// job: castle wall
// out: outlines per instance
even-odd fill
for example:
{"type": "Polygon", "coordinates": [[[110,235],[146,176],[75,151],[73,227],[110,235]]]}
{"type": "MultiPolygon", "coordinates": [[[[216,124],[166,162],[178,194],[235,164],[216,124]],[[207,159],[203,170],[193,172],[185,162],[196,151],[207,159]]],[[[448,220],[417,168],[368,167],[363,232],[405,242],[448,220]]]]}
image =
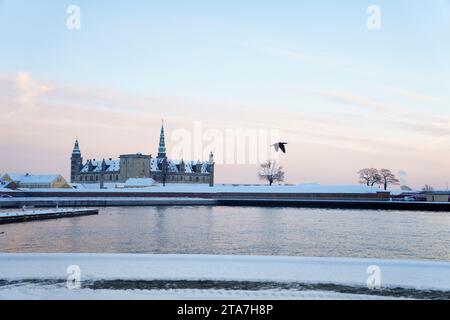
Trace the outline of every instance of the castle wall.
{"type": "MultiPolygon", "coordinates": [[[[89,184],[96,184],[100,183],[101,177],[101,173],[97,172],[90,172],[88,173],[80,173],[76,175],[75,176],[75,181],[71,181],[74,183],[89,184]]],[[[105,172],[103,176],[104,182],[107,183],[120,183],[125,181],[120,180],[120,176],[119,172],[105,172]]]]}
{"type": "MultiPolygon", "coordinates": [[[[166,183],[173,184],[210,184],[211,174],[185,173],[167,173],[166,178],[166,183]]],[[[163,174],[160,172],[151,172],[151,178],[159,183],[163,182],[163,174]]]]}
{"type": "MultiPolygon", "coordinates": [[[[212,178],[213,180],[213,175],[209,174],[187,173],[166,173],[166,183],[175,184],[213,184],[212,178]]],[[[99,184],[101,180],[101,173],[80,173],[77,175],[75,175],[75,179],[74,183],[89,184],[99,184]]],[[[105,183],[123,183],[130,178],[142,178],[138,176],[127,176],[121,172],[106,172],[103,177],[105,183]]],[[[163,183],[163,174],[160,172],[152,172],[148,171],[146,178],[153,178],[156,182],[163,183]]]]}

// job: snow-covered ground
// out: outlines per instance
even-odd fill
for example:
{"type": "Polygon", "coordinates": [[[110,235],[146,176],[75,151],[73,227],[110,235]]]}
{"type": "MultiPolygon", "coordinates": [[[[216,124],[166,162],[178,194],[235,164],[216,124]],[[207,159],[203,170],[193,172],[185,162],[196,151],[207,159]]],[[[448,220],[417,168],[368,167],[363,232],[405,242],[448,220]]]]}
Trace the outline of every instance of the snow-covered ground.
{"type": "Polygon", "coordinates": [[[380,298],[381,294],[386,298],[421,297],[421,292],[435,290],[445,297],[450,297],[450,262],[406,261],[363,259],[285,257],[182,255],[80,254],[0,254],[0,299],[20,299],[24,298],[47,299],[115,299],[119,298],[140,299],[324,299],[353,299],[380,298]],[[80,271],[81,289],[71,290],[65,287],[68,266],[78,266],[80,271]],[[370,266],[376,266],[380,272],[380,279],[383,290],[371,292],[367,287],[367,279],[372,276],[367,273],[370,266]],[[251,286],[247,289],[233,286],[227,287],[229,282],[242,283],[261,283],[260,288],[251,286]],[[171,283],[176,287],[164,288],[155,288],[155,280],[171,283]],[[213,285],[203,288],[202,281],[213,281],[213,285]],[[127,285],[118,284],[116,280],[127,281],[127,285]],[[178,281],[184,281],[182,287],[177,287],[178,281]],[[133,289],[133,283],[139,284],[133,289]]]}
{"type": "Polygon", "coordinates": [[[100,189],[98,184],[90,185],[78,185],[78,189],[50,189],[28,190],[26,191],[45,192],[51,191],[64,192],[148,192],[159,192],[214,193],[219,192],[242,193],[376,193],[384,190],[376,187],[370,187],[362,185],[330,185],[310,184],[271,186],[257,185],[217,185],[211,188],[207,185],[191,184],[169,184],[164,187],[160,185],[144,188],[116,188],[116,184],[106,184],[106,189],[100,189]]]}
{"type": "Polygon", "coordinates": [[[27,286],[10,286],[4,289],[0,288],[0,299],[5,300],[108,300],[211,300],[361,300],[398,299],[400,298],[386,297],[371,295],[349,294],[315,290],[296,291],[292,290],[247,290],[185,289],[151,290],[129,290],[125,291],[119,290],[94,290],[90,289],[70,290],[64,285],[54,286],[31,285],[27,286]]]}

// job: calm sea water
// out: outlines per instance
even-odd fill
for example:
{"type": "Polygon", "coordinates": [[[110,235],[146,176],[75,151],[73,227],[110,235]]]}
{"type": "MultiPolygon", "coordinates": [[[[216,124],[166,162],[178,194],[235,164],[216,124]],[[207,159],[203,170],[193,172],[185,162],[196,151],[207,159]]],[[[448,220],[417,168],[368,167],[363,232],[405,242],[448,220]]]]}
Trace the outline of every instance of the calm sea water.
{"type": "Polygon", "coordinates": [[[405,259],[433,259],[450,261],[450,213],[379,211],[278,208],[198,207],[146,207],[142,208],[102,208],[99,215],[56,220],[41,221],[0,226],[0,252],[79,253],[144,253],[213,254],[316,256],[405,259]]]}

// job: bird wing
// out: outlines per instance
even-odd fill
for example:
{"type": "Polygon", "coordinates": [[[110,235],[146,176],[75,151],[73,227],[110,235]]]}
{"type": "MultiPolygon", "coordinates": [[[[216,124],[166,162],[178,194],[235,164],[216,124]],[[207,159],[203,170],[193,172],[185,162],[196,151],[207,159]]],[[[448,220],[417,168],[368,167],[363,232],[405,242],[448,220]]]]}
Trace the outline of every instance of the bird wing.
{"type": "Polygon", "coordinates": [[[278,153],[280,146],[278,143],[273,145],[275,149],[276,153],[277,151],[278,153]]]}
{"type": "Polygon", "coordinates": [[[283,153],[286,153],[286,148],[284,144],[280,144],[279,146],[283,153]]]}

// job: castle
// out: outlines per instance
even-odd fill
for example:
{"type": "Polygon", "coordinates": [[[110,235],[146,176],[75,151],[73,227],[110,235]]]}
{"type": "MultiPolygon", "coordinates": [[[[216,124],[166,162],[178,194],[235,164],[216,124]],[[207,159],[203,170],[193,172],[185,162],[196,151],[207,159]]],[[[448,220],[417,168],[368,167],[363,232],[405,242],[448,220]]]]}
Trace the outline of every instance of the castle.
{"type": "Polygon", "coordinates": [[[129,179],[134,178],[151,178],[157,182],[164,183],[208,184],[214,187],[214,157],[211,151],[208,161],[197,161],[171,160],[167,158],[166,152],[164,123],[161,128],[158,152],[158,156],[154,158],[150,155],[145,155],[140,153],[121,155],[117,161],[110,158],[107,160],[88,160],[84,163],[77,138],[71,156],[71,183],[87,184],[124,183],[129,179]]]}

